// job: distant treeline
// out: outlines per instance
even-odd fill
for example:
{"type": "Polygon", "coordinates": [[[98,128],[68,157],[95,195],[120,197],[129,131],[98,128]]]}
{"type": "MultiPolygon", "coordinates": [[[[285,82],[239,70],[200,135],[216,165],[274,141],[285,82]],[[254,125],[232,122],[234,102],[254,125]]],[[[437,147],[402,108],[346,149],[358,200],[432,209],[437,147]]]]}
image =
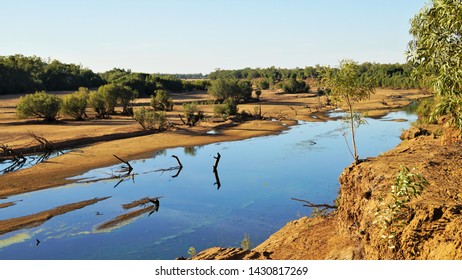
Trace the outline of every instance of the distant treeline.
{"type": "MultiPolygon", "coordinates": [[[[265,89],[265,88],[274,87],[284,81],[292,80],[301,81],[316,82],[322,77],[325,67],[317,65],[315,67],[309,66],[310,67],[290,69],[273,67],[267,68],[247,68],[235,70],[223,70],[219,69],[209,74],[208,78],[212,80],[217,79],[244,79],[257,81],[261,84],[260,88],[265,89]]],[[[361,79],[367,79],[371,81],[375,87],[401,89],[422,88],[421,83],[411,77],[412,65],[408,64],[387,64],[367,63],[360,64],[361,79]]]]}
{"type": "Polygon", "coordinates": [[[67,64],[54,60],[47,62],[42,58],[34,56],[28,57],[21,55],[13,55],[11,56],[0,56],[0,94],[7,94],[28,92],[32,92],[42,90],[56,91],[61,90],[75,90],[80,87],[86,87],[91,88],[100,86],[105,83],[102,78],[89,69],[84,68],[80,65],[72,64],[67,64]]]}
{"type": "MultiPolygon", "coordinates": [[[[276,88],[282,88],[288,92],[301,92],[309,90],[311,85],[315,84],[321,77],[326,67],[320,66],[290,69],[272,67],[268,68],[247,68],[236,70],[223,70],[219,69],[207,75],[200,74],[158,74],[136,73],[129,70],[116,68],[102,73],[95,73],[91,70],[80,65],[63,63],[57,60],[48,61],[36,56],[11,55],[13,56],[0,56],[0,95],[19,93],[28,93],[43,90],[47,91],[76,90],[80,87],[95,88],[105,84],[116,84],[130,87],[138,92],[139,96],[151,96],[155,90],[161,89],[172,92],[180,92],[198,90],[206,90],[210,84],[209,80],[226,79],[248,80],[257,88],[261,89],[276,88]]],[[[402,89],[421,88],[422,85],[411,77],[412,66],[408,64],[390,64],[364,63],[360,65],[361,79],[370,79],[375,87],[402,89]]]]}
{"type": "Polygon", "coordinates": [[[47,91],[76,90],[80,87],[92,88],[96,88],[102,85],[112,83],[130,87],[138,91],[140,96],[149,96],[153,94],[154,90],[163,89],[168,91],[177,92],[196,90],[205,90],[208,84],[207,80],[197,80],[205,77],[201,74],[177,74],[173,75],[155,74],[133,73],[129,70],[113,68],[115,69],[102,73],[95,73],[91,70],[75,64],[66,64],[56,60],[47,61],[39,57],[35,56],[11,55],[13,56],[0,56],[0,95],[20,93],[27,93],[44,90],[47,91]]]}
{"type": "Polygon", "coordinates": [[[149,96],[153,94],[155,90],[163,89],[172,92],[180,92],[198,90],[205,90],[209,83],[206,79],[197,79],[185,80],[177,78],[178,74],[173,75],[161,74],[133,73],[129,70],[115,68],[100,74],[101,78],[107,83],[117,84],[130,87],[138,92],[140,96],[149,96]]]}

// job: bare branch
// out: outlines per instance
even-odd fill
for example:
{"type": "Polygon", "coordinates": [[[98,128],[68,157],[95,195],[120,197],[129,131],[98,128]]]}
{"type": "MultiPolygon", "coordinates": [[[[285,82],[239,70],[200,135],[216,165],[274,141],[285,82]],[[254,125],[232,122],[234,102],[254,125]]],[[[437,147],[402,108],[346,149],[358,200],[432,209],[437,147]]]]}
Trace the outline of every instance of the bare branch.
{"type": "Polygon", "coordinates": [[[304,206],[312,208],[323,208],[323,210],[330,209],[337,209],[337,206],[330,205],[326,204],[314,204],[306,200],[304,200],[296,198],[290,198],[293,200],[306,203],[306,204],[302,205],[304,206]]]}
{"type": "Polygon", "coordinates": [[[122,170],[122,172],[127,172],[127,175],[129,175],[133,169],[133,168],[128,161],[126,161],[115,155],[112,155],[116,158],[127,165],[127,168],[122,170]]]}

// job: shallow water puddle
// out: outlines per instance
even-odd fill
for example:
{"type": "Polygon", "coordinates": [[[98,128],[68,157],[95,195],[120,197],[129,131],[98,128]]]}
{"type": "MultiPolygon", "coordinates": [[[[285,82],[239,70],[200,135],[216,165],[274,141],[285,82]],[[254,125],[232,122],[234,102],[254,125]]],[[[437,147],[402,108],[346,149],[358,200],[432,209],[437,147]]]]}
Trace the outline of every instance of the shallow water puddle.
{"type": "MultiPolygon", "coordinates": [[[[56,188],[10,197],[0,203],[15,202],[8,207],[0,208],[0,223],[14,218],[25,217],[57,208],[62,209],[80,202],[93,201],[78,209],[56,215],[40,224],[30,224],[0,236],[0,259],[173,259],[180,256],[187,256],[188,249],[192,246],[198,251],[212,246],[239,247],[244,235],[248,234],[253,245],[257,245],[288,222],[302,215],[310,215],[310,210],[290,198],[306,199],[315,203],[333,203],[339,188],[337,179],[344,168],[353,161],[340,131],[341,121],[331,121],[324,123],[302,123],[278,135],[233,142],[227,142],[196,147],[175,148],[153,153],[151,158],[129,162],[134,170],[128,175],[118,172],[124,164],[93,170],[81,175],[77,183],[56,188]],[[215,174],[212,169],[218,152],[221,157],[215,174]],[[183,167],[178,169],[178,163],[173,155],[178,156],[183,167]]],[[[382,119],[368,119],[369,125],[361,126],[358,132],[358,148],[361,157],[375,156],[392,148],[400,142],[399,135],[417,117],[401,112],[394,112],[382,119]],[[407,122],[391,122],[390,119],[407,119],[407,122]]]]}

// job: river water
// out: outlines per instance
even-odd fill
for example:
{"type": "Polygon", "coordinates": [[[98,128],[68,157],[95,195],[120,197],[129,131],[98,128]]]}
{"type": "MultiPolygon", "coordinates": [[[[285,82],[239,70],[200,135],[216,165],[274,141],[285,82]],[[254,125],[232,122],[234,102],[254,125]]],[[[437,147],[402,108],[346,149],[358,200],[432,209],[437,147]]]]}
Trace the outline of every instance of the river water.
{"type": "MultiPolygon", "coordinates": [[[[188,249],[193,246],[197,252],[212,246],[238,247],[246,235],[254,246],[259,244],[288,222],[309,214],[311,210],[291,198],[305,199],[315,203],[333,204],[339,189],[338,177],[344,168],[352,162],[344,137],[339,130],[343,122],[337,121],[311,123],[302,122],[279,135],[195,147],[177,148],[154,153],[150,158],[130,162],[134,169],[129,177],[120,177],[120,165],[90,171],[76,178],[79,182],[57,188],[33,192],[4,199],[0,203],[15,202],[14,206],[0,209],[0,220],[25,216],[67,204],[95,198],[110,197],[91,205],[54,217],[35,227],[17,230],[0,236],[0,259],[173,259],[180,256],[188,257],[188,249]],[[135,211],[151,210],[154,204],[149,203],[124,210],[123,205],[146,197],[159,197],[158,211],[147,211],[122,223],[117,223],[100,230],[101,225],[119,216],[135,211]],[[212,170],[218,152],[221,156],[216,173],[212,170]],[[178,156],[183,166],[181,171],[172,155],[178,156]]],[[[357,142],[360,158],[375,156],[392,148],[400,142],[399,135],[417,117],[404,112],[393,112],[382,118],[367,120],[368,124],[360,127],[357,132],[357,142]],[[407,121],[392,121],[396,119],[406,119],[407,121]]]]}

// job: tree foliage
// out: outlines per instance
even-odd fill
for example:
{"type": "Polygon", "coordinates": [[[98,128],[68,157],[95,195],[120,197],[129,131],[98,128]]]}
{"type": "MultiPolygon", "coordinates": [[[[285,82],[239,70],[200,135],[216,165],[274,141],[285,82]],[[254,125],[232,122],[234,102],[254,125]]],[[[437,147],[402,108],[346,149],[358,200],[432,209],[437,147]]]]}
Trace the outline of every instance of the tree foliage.
{"type": "Polygon", "coordinates": [[[166,128],[167,120],[165,112],[157,112],[151,109],[146,109],[144,106],[142,107],[134,110],[133,118],[142,126],[144,130],[153,130],[151,129],[163,130],[166,128]]]}
{"type": "MultiPolygon", "coordinates": [[[[226,70],[218,69],[208,75],[212,81],[218,79],[244,79],[251,80],[256,87],[263,89],[269,89],[270,87],[283,86],[285,82],[291,79],[298,81],[303,81],[307,83],[315,83],[321,79],[326,67],[318,65],[314,66],[308,66],[304,68],[297,68],[291,69],[271,67],[269,68],[247,68],[235,70],[226,70]]],[[[360,79],[371,82],[374,87],[401,89],[421,88],[426,86],[419,80],[413,79],[411,74],[412,70],[412,64],[408,63],[404,64],[383,64],[366,62],[359,65],[360,71],[360,79]]]]}
{"type": "Polygon", "coordinates": [[[108,117],[109,114],[105,99],[105,97],[101,91],[92,91],[89,95],[89,97],[88,104],[93,108],[97,115],[95,116],[98,118],[104,118],[108,117]]]}
{"type": "Polygon", "coordinates": [[[115,108],[117,105],[118,97],[118,93],[120,86],[118,86],[114,84],[105,84],[107,85],[100,86],[97,91],[102,99],[103,100],[105,109],[108,114],[114,114],[115,112],[115,108]]]}
{"type": "Polygon", "coordinates": [[[200,110],[196,102],[193,102],[189,103],[184,103],[183,106],[183,114],[186,119],[186,121],[182,121],[187,125],[191,126],[195,126],[198,122],[204,118],[204,114],[202,110],[200,110]]]}
{"type": "Polygon", "coordinates": [[[62,100],[62,105],[61,110],[64,114],[72,117],[76,120],[83,120],[86,114],[85,111],[87,107],[90,92],[87,88],[81,87],[75,92],[69,95],[64,96],[62,100]]]}
{"type": "Polygon", "coordinates": [[[151,100],[150,105],[157,111],[169,111],[173,110],[173,104],[174,106],[173,100],[169,96],[165,90],[157,90],[154,95],[151,96],[151,100]]]}
{"type": "Polygon", "coordinates": [[[408,56],[408,60],[414,65],[414,73],[418,78],[429,81],[438,97],[438,102],[431,117],[434,119],[438,116],[443,115],[449,115],[448,123],[462,130],[462,13],[462,1],[458,0],[433,0],[427,5],[412,19],[410,32],[414,39],[409,43],[408,56]]]}
{"type": "Polygon", "coordinates": [[[24,96],[20,97],[16,110],[17,115],[21,118],[25,118],[34,117],[43,119],[45,121],[56,121],[61,104],[61,99],[55,95],[46,93],[45,91],[41,91],[33,94],[28,94],[24,96]]]}
{"type": "Polygon", "coordinates": [[[127,86],[137,91],[140,96],[150,96],[155,90],[164,90],[172,92],[180,92],[196,90],[206,90],[209,83],[207,80],[182,80],[177,77],[186,76],[186,75],[149,74],[147,73],[134,73],[129,70],[115,68],[99,75],[103,78],[106,83],[119,84],[117,85],[127,86]]]}
{"type": "Polygon", "coordinates": [[[335,102],[346,105],[348,110],[346,120],[349,124],[354,152],[353,156],[356,163],[360,162],[357,150],[355,137],[356,135],[356,129],[362,122],[359,114],[355,111],[354,104],[361,101],[369,98],[370,94],[374,92],[374,88],[371,82],[360,80],[360,69],[357,63],[351,60],[344,60],[340,62],[340,69],[327,69],[323,76],[323,85],[330,90],[330,96],[335,102]]]}
{"type": "Polygon", "coordinates": [[[138,92],[135,90],[127,86],[120,86],[116,88],[118,89],[117,93],[117,99],[118,103],[122,106],[123,113],[126,115],[132,115],[133,112],[132,105],[135,100],[138,96],[138,92]]]}
{"type": "Polygon", "coordinates": [[[442,95],[461,95],[462,91],[462,1],[458,0],[433,0],[430,5],[426,6],[412,19],[410,33],[414,38],[409,44],[408,57],[415,67],[415,74],[421,77],[425,77],[429,78],[436,93],[442,95]]]}
{"type": "Polygon", "coordinates": [[[239,101],[244,102],[248,101],[251,97],[252,91],[252,83],[248,80],[228,79],[220,78],[215,80],[211,81],[210,85],[208,88],[208,93],[214,97],[219,101],[223,101],[229,98],[237,99],[235,100],[239,101]]]}
{"type": "Polygon", "coordinates": [[[56,60],[48,61],[36,56],[27,57],[22,55],[13,55],[9,56],[0,56],[0,95],[5,94],[10,94],[44,90],[48,91],[65,90],[76,90],[80,87],[98,87],[104,83],[102,79],[92,71],[79,65],[73,64],[66,64],[56,60]]]}
{"type": "Polygon", "coordinates": [[[309,91],[309,87],[306,83],[306,82],[302,80],[298,80],[294,78],[290,78],[282,82],[281,88],[287,93],[298,93],[305,92],[309,91]]]}
{"type": "Polygon", "coordinates": [[[131,115],[131,109],[133,101],[138,97],[137,91],[129,87],[118,84],[107,84],[98,88],[98,92],[100,93],[101,97],[104,101],[106,111],[110,114],[115,114],[115,107],[120,104],[123,109],[123,113],[126,114],[131,115]]]}
{"type": "Polygon", "coordinates": [[[228,118],[230,116],[236,115],[238,111],[237,102],[236,100],[232,98],[228,98],[221,104],[216,104],[214,108],[214,111],[215,115],[220,117],[224,119],[228,118]]]}

